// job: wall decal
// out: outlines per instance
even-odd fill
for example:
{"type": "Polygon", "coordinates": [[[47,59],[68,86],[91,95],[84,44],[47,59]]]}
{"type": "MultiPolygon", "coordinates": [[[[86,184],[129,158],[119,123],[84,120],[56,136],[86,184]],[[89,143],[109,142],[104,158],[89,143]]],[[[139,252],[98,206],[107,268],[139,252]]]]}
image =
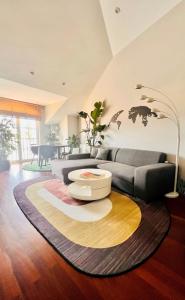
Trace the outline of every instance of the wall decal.
{"type": "Polygon", "coordinates": [[[108,125],[109,128],[112,123],[116,123],[118,127],[118,131],[120,127],[122,122],[119,120],[118,119],[118,118],[120,115],[124,110],[121,110],[119,111],[113,115],[108,125]]]}
{"type": "Polygon", "coordinates": [[[130,108],[128,118],[132,120],[133,123],[135,123],[138,116],[142,118],[142,122],[144,126],[147,126],[148,122],[148,117],[157,117],[157,113],[156,112],[152,112],[152,111],[149,107],[145,106],[138,106],[136,107],[131,107],[131,110],[130,108]]]}

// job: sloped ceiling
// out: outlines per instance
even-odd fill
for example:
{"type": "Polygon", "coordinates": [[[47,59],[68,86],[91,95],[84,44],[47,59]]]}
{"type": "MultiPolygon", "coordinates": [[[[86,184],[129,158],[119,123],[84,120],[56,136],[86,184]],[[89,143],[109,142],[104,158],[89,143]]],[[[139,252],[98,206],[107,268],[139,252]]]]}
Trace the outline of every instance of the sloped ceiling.
{"type": "Polygon", "coordinates": [[[157,21],[179,3],[183,1],[181,0],[131,0],[100,0],[100,2],[110,43],[112,51],[114,55],[118,53],[121,49],[125,47],[148,28],[157,21]],[[116,7],[120,10],[117,14],[115,11],[116,7]]]}
{"type": "Polygon", "coordinates": [[[112,56],[99,2],[99,0],[59,0],[54,1],[48,0],[35,0],[31,1],[23,0],[8,0],[4,1],[0,1],[0,77],[6,79],[20,83],[28,86],[66,97],[72,97],[92,88],[112,56]]]}
{"type": "Polygon", "coordinates": [[[0,97],[4,97],[46,105],[50,105],[46,111],[50,112],[51,105],[56,104],[52,111],[46,119],[50,122],[59,122],[63,114],[70,114],[80,110],[85,99],[91,91],[113,56],[120,50],[125,47],[144,31],[181,1],[177,0],[98,0],[35,0],[31,1],[23,0],[1,0],[0,5],[0,97]],[[120,13],[115,13],[115,7],[120,7],[120,13]]]}
{"type": "Polygon", "coordinates": [[[0,78],[0,97],[8,98],[12,99],[26,102],[30,103],[39,104],[44,106],[53,104],[57,103],[63,105],[67,98],[63,96],[45,91],[45,90],[38,89],[12,81],[0,78]]]}

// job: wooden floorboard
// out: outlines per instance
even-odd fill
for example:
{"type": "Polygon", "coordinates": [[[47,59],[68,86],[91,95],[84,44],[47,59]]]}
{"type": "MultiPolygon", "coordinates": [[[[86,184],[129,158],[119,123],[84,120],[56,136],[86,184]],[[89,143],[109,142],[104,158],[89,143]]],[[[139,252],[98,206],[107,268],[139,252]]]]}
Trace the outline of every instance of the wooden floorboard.
{"type": "Polygon", "coordinates": [[[13,165],[10,171],[0,173],[0,300],[20,300],[24,299],[33,300],[53,300],[58,299],[65,300],[83,300],[87,299],[98,300],[111,299],[122,300],[169,299],[178,300],[185,299],[185,198],[173,199],[166,201],[171,214],[171,227],[167,236],[159,248],[152,257],[139,267],[132,271],[120,276],[109,278],[92,278],[78,272],[65,262],[27,220],[15,202],[12,191],[15,185],[25,180],[47,175],[47,173],[36,173],[22,170],[20,165],[13,165]]]}

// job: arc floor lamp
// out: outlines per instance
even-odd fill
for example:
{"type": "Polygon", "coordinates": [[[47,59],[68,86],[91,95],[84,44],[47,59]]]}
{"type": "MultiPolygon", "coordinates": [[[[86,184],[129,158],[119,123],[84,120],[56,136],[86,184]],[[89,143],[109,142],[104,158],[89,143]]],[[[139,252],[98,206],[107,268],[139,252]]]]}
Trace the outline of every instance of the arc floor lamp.
{"type": "Polygon", "coordinates": [[[177,129],[177,138],[176,151],[175,168],[174,189],[172,192],[166,194],[165,196],[169,198],[176,198],[180,195],[177,191],[177,181],[178,177],[179,161],[180,140],[180,123],[178,115],[177,109],[172,99],[170,98],[165,94],[159,90],[151,87],[140,84],[137,84],[136,89],[148,89],[153,91],[161,95],[166,101],[161,100],[157,98],[150,97],[146,95],[141,95],[141,100],[145,101],[148,103],[158,102],[162,104],[169,109],[169,113],[155,108],[152,111],[158,114],[158,119],[168,119],[172,121],[175,125],[177,129]]]}

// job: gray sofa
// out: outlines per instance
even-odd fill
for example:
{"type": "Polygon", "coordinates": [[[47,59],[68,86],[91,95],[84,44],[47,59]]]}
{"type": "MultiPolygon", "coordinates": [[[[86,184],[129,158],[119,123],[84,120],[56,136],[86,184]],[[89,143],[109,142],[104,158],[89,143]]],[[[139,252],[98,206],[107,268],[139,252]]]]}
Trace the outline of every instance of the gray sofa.
{"type": "Polygon", "coordinates": [[[173,190],[175,168],[174,164],[165,163],[166,158],[166,154],[161,152],[142,150],[119,148],[112,149],[109,149],[107,160],[101,160],[91,157],[90,153],[80,154],[72,154],[68,156],[68,160],[64,161],[53,162],[52,169],[53,173],[63,179],[65,183],[69,183],[68,174],[72,170],[84,168],[98,168],[107,170],[112,173],[112,185],[129,194],[142,199],[148,202],[158,200],[166,193],[173,190]]]}

